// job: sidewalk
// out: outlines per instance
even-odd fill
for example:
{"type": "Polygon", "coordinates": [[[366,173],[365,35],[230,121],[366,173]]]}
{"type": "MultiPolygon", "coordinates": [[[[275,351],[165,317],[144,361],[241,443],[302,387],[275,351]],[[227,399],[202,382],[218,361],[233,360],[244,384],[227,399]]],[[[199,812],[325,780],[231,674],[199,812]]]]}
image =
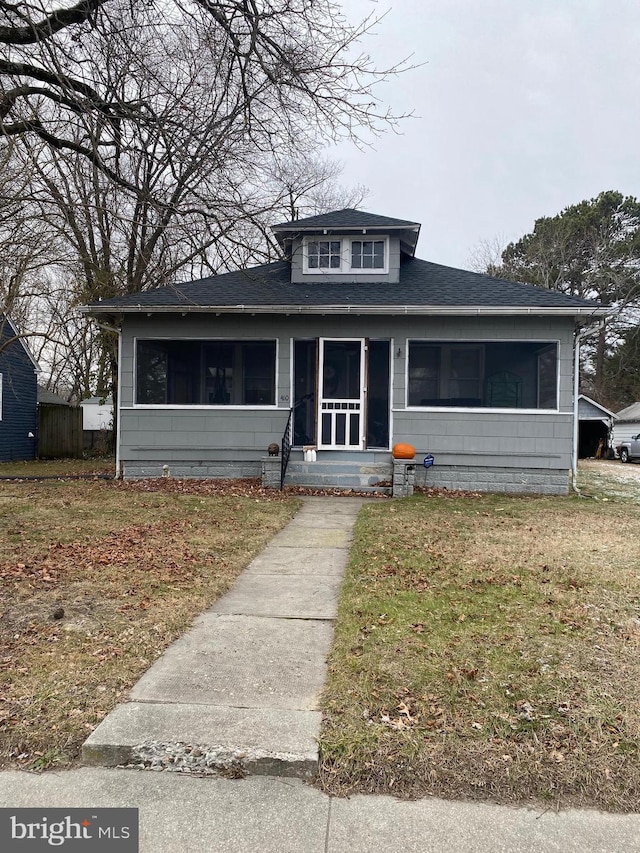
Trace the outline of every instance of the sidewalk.
{"type": "Polygon", "coordinates": [[[589,811],[542,812],[520,808],[427,799],[409,803],[384,796],[357,796],[347,799],[332,799],[297,779],[254,776],[243,780],[187,778],[177,773],[159,773],[117,769],[85,768],[41,775],[16,772],[0,773],[0,805],[15,807],[138,807],[141,853],[339,853],[537,853],[635,853],[640,847],[640,816],[616,816],[589,811]]]}
{"type": "Polygon", "coordinates": [[[265,774],[311,778],[317,770],[321,715],[317,705],[326,674],[326,658],[330,648],[339,591],[355,520],[364,500],[356,498],[306,498],[301,510],[242,574],[231,591],[194,622],[194,627],[173,644],[131,690],[130,701],[117,707],[88,738],[83,749],[83,763],[104,766],[130,764],[159,768],[174,766],[200,773],[220,768],[236,773],[265,774]]]}

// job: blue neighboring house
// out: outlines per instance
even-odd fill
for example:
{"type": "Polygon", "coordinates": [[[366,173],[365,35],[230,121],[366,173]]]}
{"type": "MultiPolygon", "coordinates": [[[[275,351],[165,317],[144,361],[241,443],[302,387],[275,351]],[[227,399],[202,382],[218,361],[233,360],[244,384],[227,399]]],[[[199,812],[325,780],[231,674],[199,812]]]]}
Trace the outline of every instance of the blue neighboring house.
{"type": "Polygon", "coordinates": [[[17,336],[17,330],[8,318],[0,314],[0,461],[17,461],[34,459],[36,455],[37,439],[37,378],[38,366],[23,339],[17,336]]]}

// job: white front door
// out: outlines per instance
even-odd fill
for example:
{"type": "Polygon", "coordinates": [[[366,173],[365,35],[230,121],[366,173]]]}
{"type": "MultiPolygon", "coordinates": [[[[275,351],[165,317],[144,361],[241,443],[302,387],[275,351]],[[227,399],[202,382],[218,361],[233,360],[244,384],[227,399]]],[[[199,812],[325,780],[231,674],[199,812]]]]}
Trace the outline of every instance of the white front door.
{"type": "Polygon", "coordinates": [[[365,364],[365,339],[339,339],[321,338],[319,354],[319,376],[318,445],[319,449],[331,449],[358,450],[364,448],[365,364]]]}

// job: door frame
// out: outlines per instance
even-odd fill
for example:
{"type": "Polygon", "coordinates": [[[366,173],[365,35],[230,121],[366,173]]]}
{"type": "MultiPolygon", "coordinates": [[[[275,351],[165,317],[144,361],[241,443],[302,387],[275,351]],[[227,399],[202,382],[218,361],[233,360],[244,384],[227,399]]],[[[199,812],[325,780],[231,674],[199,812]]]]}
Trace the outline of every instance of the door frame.
{"type": "Polygon", "coordinates": [[[318,337],[317,406],[317,447],[321,450],[364,450],[366,446],[366,371],[367,339],[363,337],[331,337],[318,337]],[[360,347],[359,379],[360,389],[359,398],[323,396],[325,357],[325,343],[359,343],[360,347]],[[336,426],[339,418],[344,414],[345,426],[345,442],[350,436],[349,420],[354,414],[358,414],[358,444],[339,444],[335,443],[336,433],[336,426]],[[323,415],[331,418],[331,443],[322,443],[323,423],[323,415]],[[332,408],[326,409],[327,404],[332,408]]]}

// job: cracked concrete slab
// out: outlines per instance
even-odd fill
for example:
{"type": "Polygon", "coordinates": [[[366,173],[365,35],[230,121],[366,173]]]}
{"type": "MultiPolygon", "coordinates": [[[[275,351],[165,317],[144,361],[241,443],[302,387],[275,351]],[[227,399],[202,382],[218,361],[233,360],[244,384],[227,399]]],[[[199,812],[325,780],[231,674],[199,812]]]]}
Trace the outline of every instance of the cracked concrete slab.
{"type": "Polygon", "coordinates": [[[345,514],[337,516],[334,514],[323,513],[299,512],[291,521],[287,526],[286,530],[293,531],[302,528],[306,530],[339,529],[351,532],[354,522],[354,517],[350,514],[345,514]]]}
{"type": "Polygon", "coordinates": [[[340,576],[263,574],[245,574],[238,582],[231,591],[221,598],[212,609],[218,614],[241,614],[255,616],[269,616],[279,618],[287,618],[331,620],[335,617],[341,580],[340,576]]]}
{"type": "Polygon", "coordinates": [[[221,615],[209,613],[199,618],[192,629],[172,645],[131,690],[131,699],[135,701],[186,703],[272,708],[315,709],[325,676],[325,662],[332,640],[332,624],[327,621],[265,618],[241,615],[221,615]]]}
{"type": "Polygon", "coordinates": [[[291,545],[277,546],[270,544],[266,550],[256,557],[245,571],[244,576],[259,574],[310,575],[336,576],[342,578],[348,559],[348,551],[343,548],[324,548],[302,547],[291,545]]]}
{"type": "Polygon", "coordinates": [[[100,725],[83,744],[83,762],[88,765],[113,766],[135,763],[139,758],[141,747],[150,742],[169,745],[179,743],[190,744],[203,753],[213,750],[219,753],[238,756],[245,772],[262,775],[283,775],[309,779],[317,768],[317,743],[321,720],[320,712],[227,707],[183,704],[160,704],[131,702],[120,705],[100,725]]]}
{"type": "Polygon", "coordinates": [[[274,546],[281,547],[289,545],[300,547],[302,543],[311,548],[348,548],[351,540],[351,530],[349,526],[342,528],[337,526],[326,529],[315,529],[298,525],[294,527],[289,524],[271,540],[274,546]]]}

